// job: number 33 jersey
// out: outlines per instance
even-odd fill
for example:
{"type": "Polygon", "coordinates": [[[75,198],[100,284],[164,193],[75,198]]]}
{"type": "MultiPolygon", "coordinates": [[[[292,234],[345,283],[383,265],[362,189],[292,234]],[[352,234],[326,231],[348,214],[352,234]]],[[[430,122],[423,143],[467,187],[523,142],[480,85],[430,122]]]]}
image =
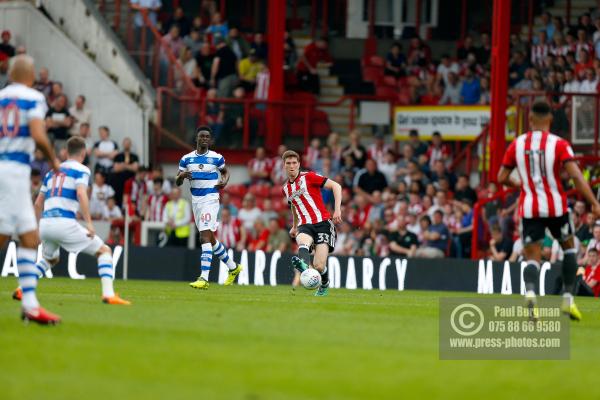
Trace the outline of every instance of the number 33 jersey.
{"type": "Polygon", "coordinates": [[[73,160],[68,160],[60,164],[60,172],[56,173],[52,171],[48,172],[44,178],[40,192],[45,195],[44,208],[42,218],[68,218],[75,219],[76,215],[79,210],[79,202],[77,196],[77,187],[81,185],[87,188],[90,177],[90,172],[89,168],[73,160]]]}
{"type": "Polygon", "coordinates": [[[509,169],[517,169],[521,182],[521,191],[519,201],[519,216],[523,218],[542,218],[559,217],[567,213],[567,196],[561,182],[561,169],[564,163],[574,160],[574,154],[569,142],[549,132],[537,131],[530,131],[516,138],[511,144],[504,155],[503,166],[509,169]]]}

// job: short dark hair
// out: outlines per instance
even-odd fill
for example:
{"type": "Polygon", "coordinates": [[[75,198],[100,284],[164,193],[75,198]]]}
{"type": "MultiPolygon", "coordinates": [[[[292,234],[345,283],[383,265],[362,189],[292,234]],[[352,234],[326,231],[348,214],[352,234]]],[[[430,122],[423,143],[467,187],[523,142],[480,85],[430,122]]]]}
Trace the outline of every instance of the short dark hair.
{"type": "Polygon", "coordinates": [[[78,136],[73,136],[67,140],[67,151],[70,156],[78,155],[80,152],[86,149],[86,145],[85,140],[78,136]]]}
{"type": "Polygon", "coordinates": [[[414,129],[411,129],[409,133],[409,136],[414,137],[412,136],[417,137],[419,136],[419,134],[418,130],[414,129]]]}
{"type": "Polygon", "coordinates": [[[208,133],[212,135],[213,134],[212,130],[209,126],[205,125],[204,125],[197,127],[196,132],[196,134],[197,134],[202,131],[207,131],[208,133]]]}
{"type": "Polygon", "coordinates": [[[41,172],[40,170],[36,168],[32,168],[31,171],[31,176],[34,177],[41,176],[41,172]]]}
{"type": "Polygon", "coordinates": [[[425,215],[420,218],[420,221],[426,221],[430,226],[432,222],[430,217],[427,215],[425,215]]]}
{"type": "Polygon", "coordinates": [[[592,247],[588,250],[587,251],[588,253],[593,252],[599,253],[598,252],[598,250],[594,247],[592,247]]]}
{"type": "Polygon", "coordinates": [[[100,126],[99,129],[105,130],[106,132],[110,134],[110,130],[108,126],[102,125],[104,126],[100,126]]]}
{"type": "Polygon", "coordinates": [[[288,158],[296,158],[299,163],[301,159],[299,154],[296,152],[292,150],[288,150],[284,152],[282,156],[282,160],[285,162],[288,158]]]}
{"type": "Polygon", "coordinates": [[[162,185],[164,183],[164,179],[160,177],[158,177],[153,179],[153,184],[158,184],[162,185]]]}
{"type": "Polygon", "coordinates": [[[438,209],[434,211],[434,215],[438,214],[442,216],[443,218],[444,213],[440,210],[438,209]]]}
{"type": "Polygon", "coordinates": [[[551,113],[551,108],[549,103],[545,100],[539,100],[535,102],[534,102],[531,109],[534,114],[539,117],[545,117],[550,115],[551,113]]]}
{"type": "Polygon", "coordinates": [[[432,134],[433,137],[437,137],[436,136],[441,138],[441,133],[438,131],[434,131],[432,134]]]}

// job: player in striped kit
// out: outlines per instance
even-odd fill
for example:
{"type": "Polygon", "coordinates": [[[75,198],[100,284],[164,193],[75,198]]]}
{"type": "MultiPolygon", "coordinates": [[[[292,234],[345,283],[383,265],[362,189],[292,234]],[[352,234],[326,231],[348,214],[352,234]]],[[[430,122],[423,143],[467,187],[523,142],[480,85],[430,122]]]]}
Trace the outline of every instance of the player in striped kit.
{"type": "Polygon", "coordinates": [[[546,229],[559,241],[564,251],[562,274],[564,289],[562,310],[574,320],[581,320],[581,314],[573,300],[574,289],[577,267],[574,230],[567,206],[566,192],[561,183],[561,170],[566,170],[579,192],[589,203],[594,214],[600,217],[600,206],[574,159],[574,153],[567,141],[549,132],[552,121],[551,106],[544,101],[538,101],[533,104],[529,119],[530,126],[532,130],[516,138],[506,151],[498,177],[498,181],[503,184],[520,188],[519,209],[521,237],[524,247],[524,254],[527,264],[523,272],[526,289],[526,301],[533,319],[537,319],[535,301],[535,290],[539,279],[542,245],[546,229]],[[510,175],[516,167],[521,181],[513,180],[510,175]]]}
{"type": "Polygon", "coordinates": [[[312,266],[320,272],[322,279],[321,285],[314,295],[319,296],[324,296],[328,295],[329,279],[326,263],[328,255],[335,248],[336,232],[335,225],[342,222],[341,213],[342,187],[336,182],[313,172],[300,172],[300,156],[296,152],[288,150],[282,156],[288,178],[283,186],[282,191],[291,207],[293,218],[293,225],[289,234],[295,239],[299,247],[297,256],[292,257],[292,265],[300,273],[311,266],[310,253],[311,246],[315,245],[314,256],[312,266]],[[321,193],[321,188],[326,188],[333,191],[334,199],[334,208],[333,219],[325,207],[321,193]]]}
{"type": "Polygon", "coordinates": [[[237,264],[227,255],[227,250],[215,237],[214,233],[217,229],[219,224],[217,220],[219,209],[219,190],[226,186],[230,176],[225,164],[224,156],[209,149],[212,139],[212,132],[210,127],[202,126],[196,129],[197,137],[197,146],[196,150],[183,156],[179,164],[179,169],[176,179],[177,186],[181,186],[186,179],[190,181],[190,188],[192,196],[192,206],[195,222],[200,234],[202,254],[201,259],[201,274],[195,282],[191,282],[190,287],[198,289],[208,289],[209,285],[208,279],[211,267],[213,254],[219,257],[229,268],[229,273],[223,285],[231,285],[242,270],[242,264],[237,264]]]}
{"type": "MultiPolygon", "coordinates": [[[[46,271],[58,263],[61,247],[69,252],[89,254],[97,258],[98,268],[102,289],[102,301],[107,304],[120,305],[130,305],[129,301],[124,300],[115,294],[113,286],[114,275],[111,249],[95,233],[89,208],[88,187],[90,176],[90,169],[82,164],[86,156],[86,143],[81,137],[71,137],[67,142],[68,159],[61,164],[58,172],[51,171],[46,174],[39,194],[35,202],[36,216],[41,217],[39,230],[42,241],[42,259],[35,265],[37,278],[43,277],[46,271]],[[77,222],[76,216],[80,212],[86,224],[86,229],[77,222]]],[[[21,296],[20,288],[13,293],[13,298],[19,300],[21,296]]]]}
{"type": "Polygon", "coordinates": [[[55,324],[60,322],[60,317],[43,309],[37,299],[36,292],[38,276],[36,267],[37,249],[39,242],[36,217],[31,198],[30,165],[36,145],[40,148],[54,170],[58,170],[59,164],[46,134],[44,120],[47,109],[45,98],[43,94],[31,88],[35,79],[34,59],[26,55],[20,55],[13,58],[9,74],[11,84],[0,91],[0,249],[15,233],[19,238],[19,245],[17,249],[17,267],[19,274],[19,283],[23,289],[22,319],[43,324],[55,324]]]}

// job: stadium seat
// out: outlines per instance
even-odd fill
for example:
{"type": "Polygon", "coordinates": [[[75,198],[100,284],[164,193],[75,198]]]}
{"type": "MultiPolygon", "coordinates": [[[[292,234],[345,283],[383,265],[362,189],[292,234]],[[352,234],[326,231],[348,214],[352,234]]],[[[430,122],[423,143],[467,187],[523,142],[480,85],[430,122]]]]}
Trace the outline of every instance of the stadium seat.
{"type": "Polygon", "coordinates": [[[377,86],[376,89],[376,95],[379,96],[383,97],[396,98],[398,94],[398,93],[397,89],[387,86],[377,86]]]}
{"type": "Polygon", "coordinates": [[[362,76],[363,80],[369,82],[378,83],[380,80],[384,75],[384,71],[382,67],[370,66],[364,66],[362,70],[362,76]]]}
{"type": "Polygon", "coordinates": [[[235,184],[233,185],[228,185],[226,190],[231,196],[236,197],[243,198],[246,193],[247,193],[247,187],[241,184],[235,184]]]}
{"type": "Polygon", "coordinates": [[[382,69],[385,65],[385,61],[382,57],[374,55],[375,56],[371,56],[368,60],[368,65],[373,66],[382,67],[382,69]]]}
{"type": "Polygon", "coordinates": [[[254,195],[257,199],[262,198],[269,198],[270,196],[270,186],[267,184],[257,184],[252,186],[251,185],[248,192],[254,195]]]}
{"type": "Polygon", "coordinates": [[[387,86],[394,87],[396,87],[398,82],[396,78],[394,76],[384,75],[381,81],[381,83],[387,86]]]}

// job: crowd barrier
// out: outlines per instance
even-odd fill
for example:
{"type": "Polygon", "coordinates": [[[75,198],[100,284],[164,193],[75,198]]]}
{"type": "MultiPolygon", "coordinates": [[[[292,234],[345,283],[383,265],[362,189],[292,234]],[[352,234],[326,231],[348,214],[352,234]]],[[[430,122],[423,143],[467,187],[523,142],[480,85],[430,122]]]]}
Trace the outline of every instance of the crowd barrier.
{"type": "MultiPolygon", "coordinates": [[[[415,259],[339,256],[329,256],[328,263],[332,288],[375,290],[422,290],[512,294],[525,293],[522,277],[523,264],[492,262],[488,260],[448,259],[415,259]]],[[[199,274],[200,251],[179,248],[131,247],[129,254],[128,279],[186,281],[194,281],[199,274]]],[[[238,277],[238,285],[274,286],[291,284],[293,276],[290,260],[292,254],[276,252],[272,253],[244,251],[240,253],[230,250],[230,254],[245,267],[238,277]]],[[[52,270],[54,276],[69,276],[74,279],[97,278],[96,259],[85,255],[77,256],[63,253],[59,264],[52,270]]],[[[540,277],[541,295],[554,293],[557,279],[560,275],[560,264],[545,263],[542,267],[540,277]]],[[[14,277],[16,273],[15,261],[16,257],[14,243],[0,253],[1,278],[14,277]]],[[[227,275],[227,267],[213,258],[213,267],[210,274],[210,281],[222,283],[227,275]]],[[[115,251],[116,279],[123,279],[122,247],[118,246],[115,251]]]]}

